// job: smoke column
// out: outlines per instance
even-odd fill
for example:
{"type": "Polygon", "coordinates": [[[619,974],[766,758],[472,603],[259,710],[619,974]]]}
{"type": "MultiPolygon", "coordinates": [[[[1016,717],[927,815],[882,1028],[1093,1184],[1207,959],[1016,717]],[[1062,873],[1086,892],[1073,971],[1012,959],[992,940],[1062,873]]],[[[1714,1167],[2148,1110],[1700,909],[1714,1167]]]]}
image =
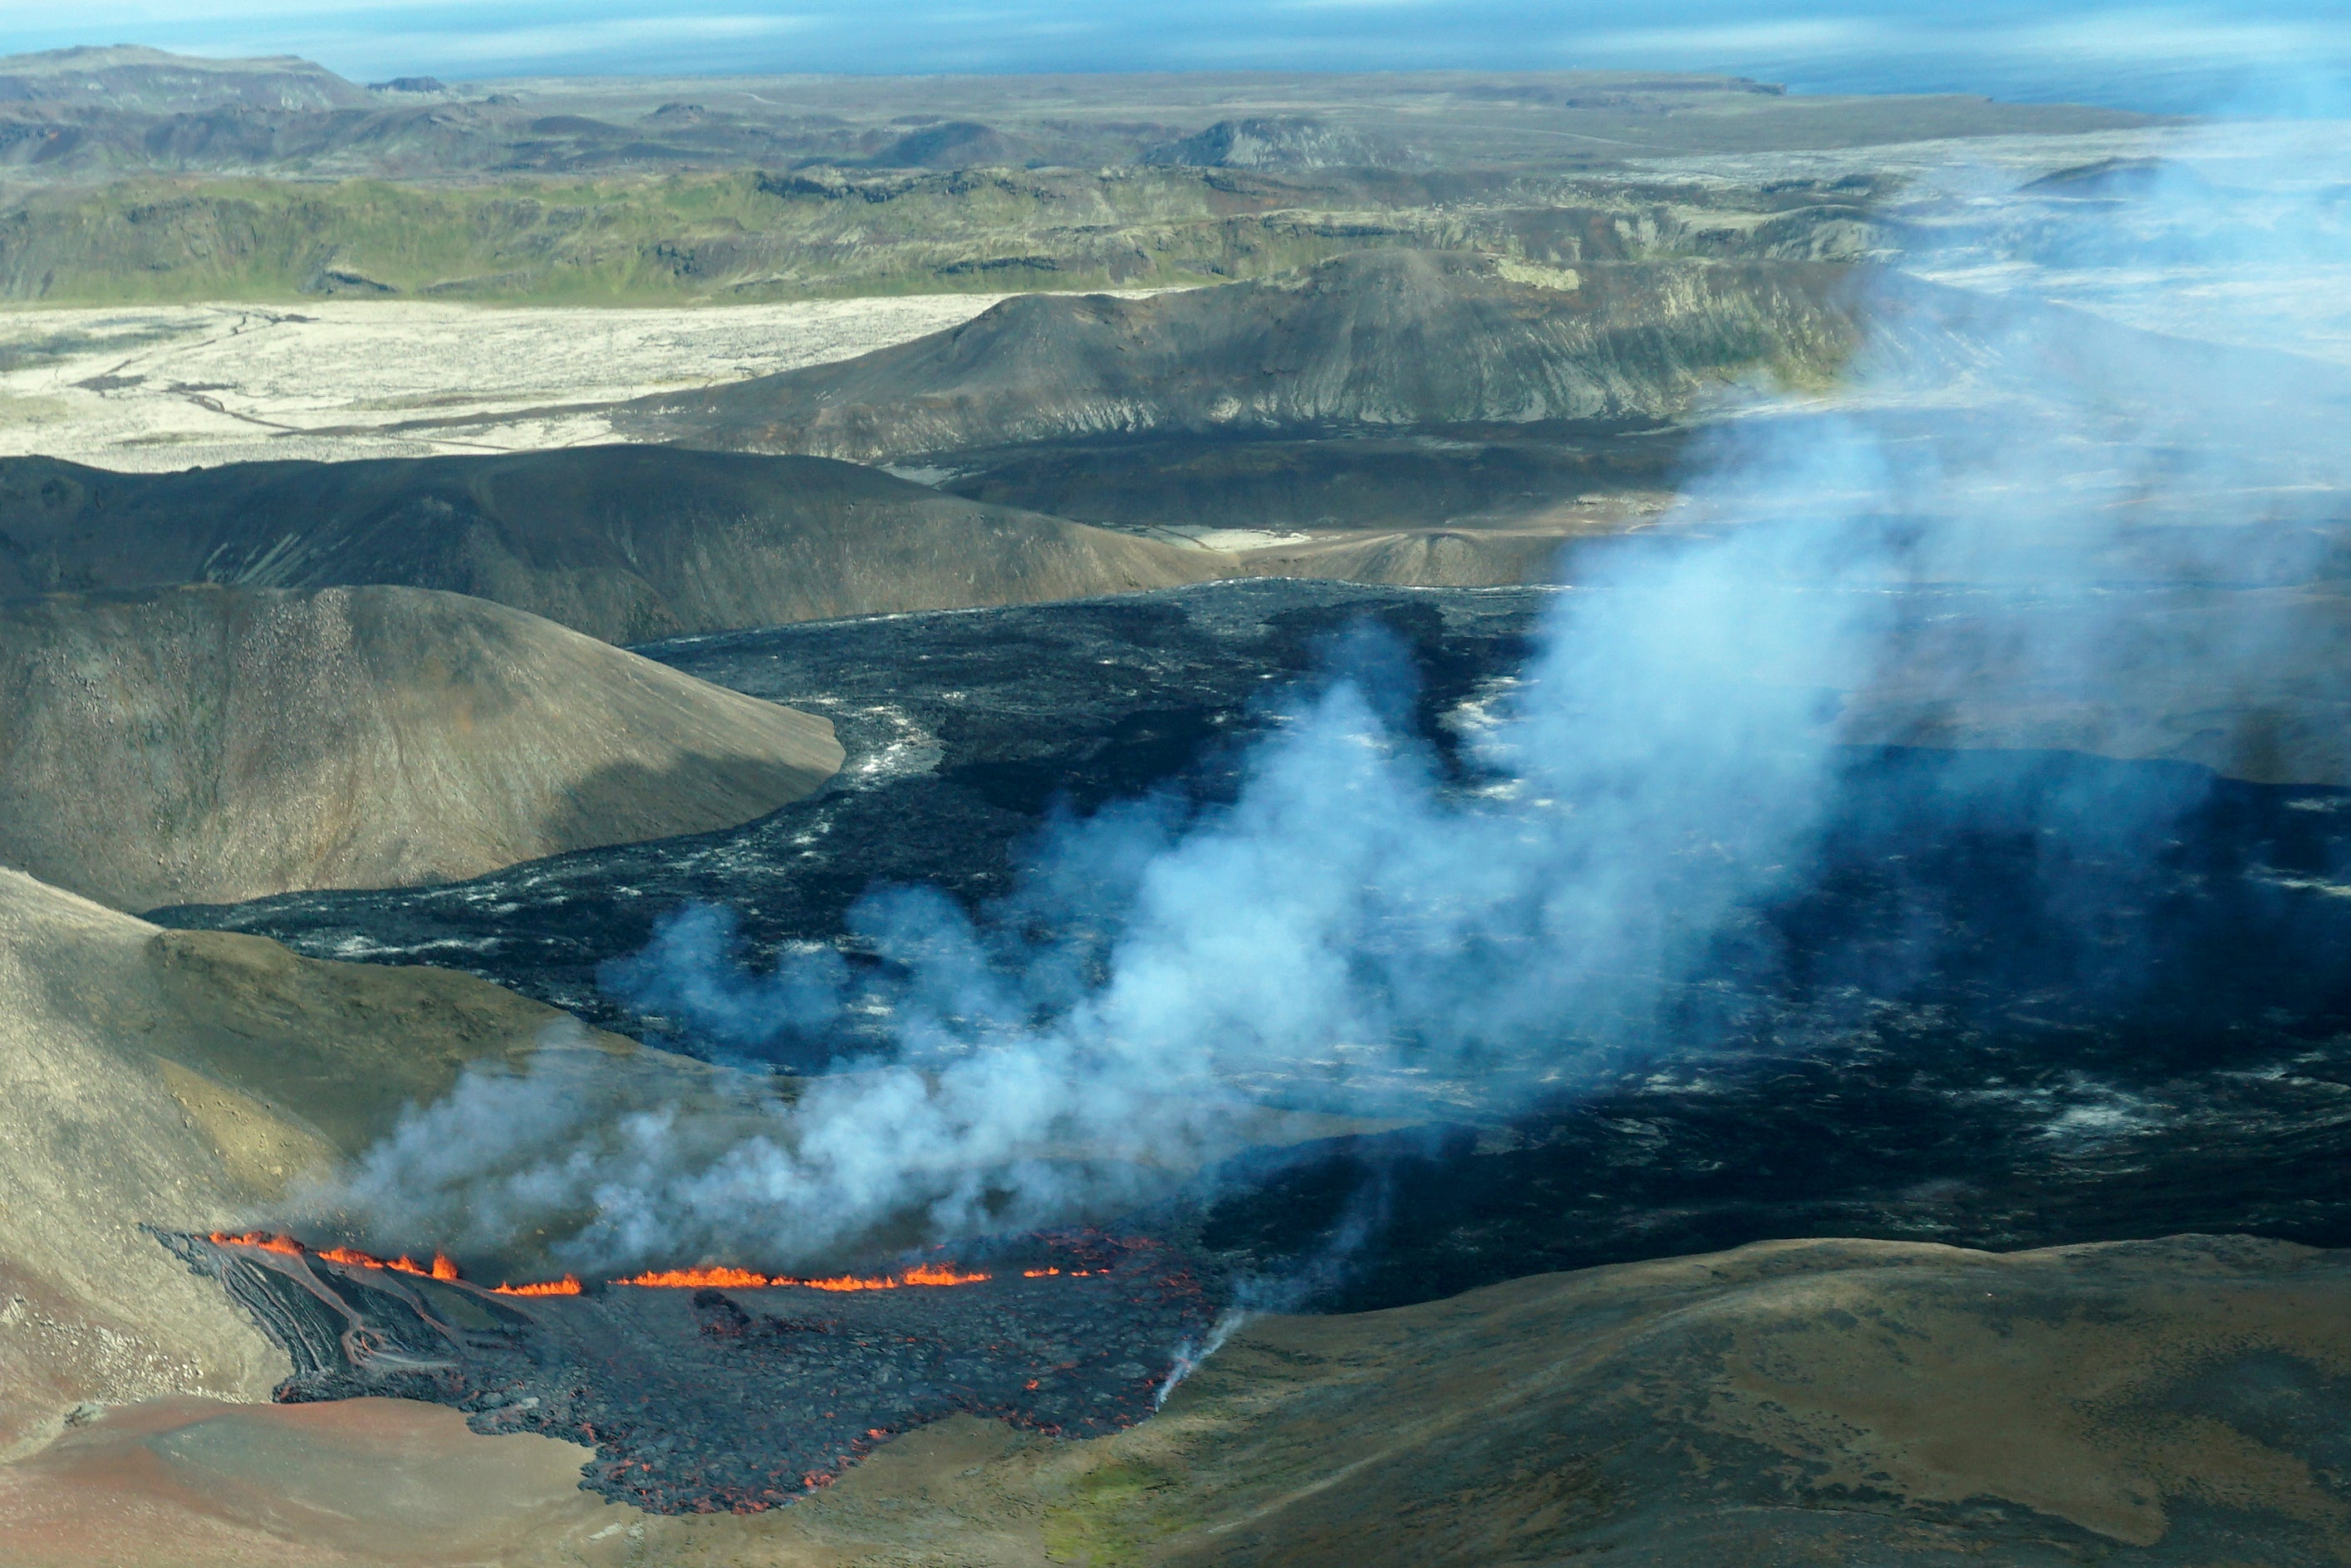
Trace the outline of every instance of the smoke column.
{"type": "MultiPolygon", "coordinates": [[[[1886,282],[1885,327],[1835,397],[1724,421],[1670,518],[1560,594],[1530,665],[1472,714],[1466,786],[1396,722],[1407,675],[1374,639],[1341,650],[1326,685],[1298,697],[1249,758],[1238,798],[1208,810],[1141,800],[1051,828],[1011,897],[975,916],[924,888],[877,888],[852,914],[855,966],[830,948],[783,953],[766,973],[738,964],[725,910],[684,909],[606,983],[746,1053],[829,1038],[846,1015],[880,1020],[888,1046],[805,1082],[795,1099],[747,1097],[716,1120],[680,1102],[617,1111],[576,1053],[553,1053],[533,1079],[470,1075],[446,1101],[419,1110],[316,1202],[385,1232],[491,1248],[554,1226],[559,1261],[585,1269],[710,1257],[789,1266],[888,1235],[945,1238],[1056,1222],[1145,1198],[1235,1134],[1263,1099],[1433,1116],[1562,1095],[1628,1050],[1700,1050],[1676,1005],[1744,908],[1796,878],[1837,804],[1840,746],[1852,740],[2071,746],[2126,755],[2179,755],[2164,717],[2189,688],[2210,711],[2254,714],[2305,632],[2313,523],[2340,493],[2346,376],[2310,358],[2182,345],[2066,310],[1923,290],[1886,282]]],[[[2138,177],[2127,198],[2160,210],[2134,265],[2188,265],[2261,245],[2205,171],[2138,177]]],[[[2319,171],[2234,166],[2229,178],[2262,178],[2281,250],[2342,257],[2343,218],[2319,171]]],[[[2189,740],[2225,753],[2239,720],[2206,717],[2189,740]]]]}

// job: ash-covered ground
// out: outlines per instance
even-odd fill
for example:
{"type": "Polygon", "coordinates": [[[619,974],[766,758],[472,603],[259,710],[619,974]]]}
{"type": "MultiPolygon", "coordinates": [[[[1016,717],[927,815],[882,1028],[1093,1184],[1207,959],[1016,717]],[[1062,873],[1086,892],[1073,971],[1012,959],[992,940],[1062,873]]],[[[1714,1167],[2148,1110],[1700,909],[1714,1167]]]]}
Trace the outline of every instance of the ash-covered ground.
{"type": "MultiPolygon", "coordinates": [[[[1187,1220],[1210,1252],[1236,1270],[1277,1274],[1344,1235],[1356,1243],[1315,1303],[1355,1308],[1425,1300],[1522,1273],[1705,1251],[1769,1237],[1840,1234],[2008,1248],[2206,1231],[2351,1245],[2351,795],[2335,789],[2241,784],[2182,764],[2110,762],[2066,753],[1852,751],[1826,837],[1806,865],[1725,932],[1713,972],[1686,988],[1647,1046],[1614,1056],[1552,1101],[1495,1108],[1431,1096],[1414,1130],[1263,1153],[1226,1168],[1187,1220]]],[[[1459,731],[1523,661],[1545,590],[1392,590],[1260,580],[1088,603],[889,618],[684,639],[646,650],[694,674],[831,717],[851,761],[827,793],[736,831],[549,859],[451,888],[298,894],[235,908],[162,911],[162,923],[259,931],[313,956],[455,965],[665,1044],[696,1044],[598,992],[597,965],[643,948],[659,918],[694,899],[738,909],[750,962],[789,940],[838,940],[848,907],[874,883],[924,883],[973,905],[1007,891],[1022,846],[1059,799],[1079,813],[1158,786],[1209,800],[1231,791],[1241,742],[1274,722],[1268,694],[1311,675],[1351,623],[1370,616],[1394,631],[1422,680],[1410,721],[1459,769],[1459,731]]]]}
{"type": "Polygon", "coordinates": [[[508,1295],[459,1281],[332,1261],[313,1252],[159,1232],[162,1244],[224,1287],[290,1355],[296,1369],[276,1397],[296,1403],[377,1396],[423,1400],[469,1411],[476,1431],[540,1433],[595,1446],[582,1485],[655,1512],[759,1511],[831,1483],[844,1469],[892,1437],[960,1411],[1055,1436],[1102,1436],[1148,1416],[1179,1361],[1210,1331],[1217,1303],[1189,1258],[1159,1241],[1086,1232],[995,1243],[960,1282],[841,1290],[799,1284],[653,1287],[592,1283],[575,1295],[508,1295]]]}

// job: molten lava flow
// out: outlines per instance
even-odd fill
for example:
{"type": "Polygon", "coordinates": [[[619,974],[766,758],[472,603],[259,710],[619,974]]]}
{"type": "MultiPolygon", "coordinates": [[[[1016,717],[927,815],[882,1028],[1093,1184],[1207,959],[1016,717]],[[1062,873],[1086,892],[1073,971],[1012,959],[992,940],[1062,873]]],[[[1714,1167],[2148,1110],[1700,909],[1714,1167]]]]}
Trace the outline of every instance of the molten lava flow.
{"type": "Polygon", "coordinates": [[[1030,1279],[1057,1276],[1062,1272],[1057,1267],[1028,1270],[1023,1271],[1023,1277],[1030,1279]]]}
{"type": "Polygon", "coordinates": [[[394,1260],[382,1260],[354,1249],[339,1245],[319,1251],[315,1255],[327,1262],[370,1270],[387,1270],[446,1282],[457,1282],[461,1278],[457,1267],[446,1255],[436,1251],[429,1269],[404,1254],[394,1260]]]}
{"type": "Polygon", "coordinates": [[[786,1282],[750,1271],[726,1267],[702,1267],[646,1272],[632,1278],[611,1282],[615,1284],[655,1288],[701,1288],[705,1287],[760,1288],[775,1283],[786,1282]]]}
{"type": "Polygon", "coordinates": [[[584,1287],[575,1275],[568,1273],[558,1281],[533,1282],[517,1285],[504,1283],[492,1289],[492,1293],[525,1297],[569,1296],[581,1294],[584,1287]]]}
{"type": "Polygon", "coordinates": [[[908,1269],[901,1277],[904,1284],[920,1286],[936,1286],[954,1285],[987,1281],[991,1277],[984,1272],[958,1272],[953,1264],[938,1265],[924,1264],[908,1269]]]}
{"type": "Polygon", "coordinates": [[[738,1268],[716,1266],[648,1272],[628,1279],[612,1281],[613,1284],[656,1288],[737,1288],[797,1287],[835,1292],[899,1289],[904,1286],[947,1286],[983,1282],[992,1277],[985,1272],[961,1272],[953,1265],[924,1264],[908,1269],[903,1274],[869,1277],[846,1275],[825,1278],[771,1276],[738,1268]]]}
{"type": "MultiPolygon", "coordinates": [[[[339,1244],[314,1253],[320,1261],[367,1270],[388,1270],[446,1282],[460,1282],[461,1274],[454,1261],[436,1250],[429,1268],[406,1255],[389,1261],[339,1244]]],[[[298,1257],[310,1255],[303,1244],[289,1235],[256,1231],[231,1233],[216,1231],[209,1233],[209,1240],[216,1245],[246,1246],[298,1257]]]]}
{"type": "Polygon", "coordinates": [[[829,1292],[849,1292],[899,1288],[901,1282],[897,1278],[887,1276],[866,1278],[844,1275],[818,1279],[780,1279],[772,1282],[781,1285],[787,1284],[829,1292]]]}
{"type": "Polygon", "coordinates": [[[209,1240],[215,1244],[246,1246],[298,1257],[303,1255],[305,1250],[302,1244],[289,1235],[256,1231],[235,1234],[220,1231],[210,1232],[209,1240]]]}

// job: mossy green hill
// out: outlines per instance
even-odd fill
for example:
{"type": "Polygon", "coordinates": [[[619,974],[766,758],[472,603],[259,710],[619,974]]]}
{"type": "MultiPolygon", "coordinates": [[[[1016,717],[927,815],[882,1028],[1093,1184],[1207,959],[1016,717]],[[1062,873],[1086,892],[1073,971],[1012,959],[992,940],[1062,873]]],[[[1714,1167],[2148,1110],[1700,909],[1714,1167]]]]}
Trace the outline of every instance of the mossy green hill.
{"type": "Polygon", "coordinates": [[[1507,176],[1354,173],[1310,183],[1243,170],[1124,167],[1096,170],[729,172],[427,186],[377,181],[154,178],[31,191],[0,209],[0,298],[61,305],[355,296],[575,304],[725,303],[897,293],[1166,286],[1266,275],[1371,245],[1486,249],[1549,265],[1655,254],[1850,257],[1880,242],[1864,190],[1799,184],[1768,192],[1507,176]]]}

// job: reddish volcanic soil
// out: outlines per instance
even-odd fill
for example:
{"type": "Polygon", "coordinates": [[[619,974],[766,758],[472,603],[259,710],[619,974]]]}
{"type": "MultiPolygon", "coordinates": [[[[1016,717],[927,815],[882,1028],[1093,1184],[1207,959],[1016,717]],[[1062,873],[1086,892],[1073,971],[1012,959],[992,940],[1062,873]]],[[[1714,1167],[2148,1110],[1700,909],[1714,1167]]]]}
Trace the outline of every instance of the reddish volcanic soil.
{"type": "Polygon", "coordinates": [[[10,1568],[276,1565],[329,1568],[362,1564],[494,1560],[510,1563],[580,1562],[579,1549],[615,1511],[577,1487],[580,1449],[549,1438],[494,1440],[469,1433],[457,1412],[404,1401],[369,1398],[316,1406],[236,1406],[193,1399],[165,1400],[116,1409],[69,1431],[48,1449],[0,1471],[0,1536],[10,1568]]]}

